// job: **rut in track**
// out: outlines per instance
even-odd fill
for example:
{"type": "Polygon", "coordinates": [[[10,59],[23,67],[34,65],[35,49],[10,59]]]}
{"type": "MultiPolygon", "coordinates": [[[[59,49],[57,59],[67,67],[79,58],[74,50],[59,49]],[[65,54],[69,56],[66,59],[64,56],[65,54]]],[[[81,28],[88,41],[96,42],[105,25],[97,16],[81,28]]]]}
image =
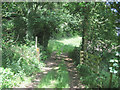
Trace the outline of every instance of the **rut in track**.
{"type": "Polygon", "coordinates": [[[68,72],[69,72],[70,82],[69,84],[70,88],[85,88],[85,86],[81,83],[79,78],[80,78],[77,71],[75,64],[74,66],[74,61],[70,58],[69,58],[67,53],[63,54],[61,54],[61,58],[64,58],[64,60],[66,64],[68,72]]]}

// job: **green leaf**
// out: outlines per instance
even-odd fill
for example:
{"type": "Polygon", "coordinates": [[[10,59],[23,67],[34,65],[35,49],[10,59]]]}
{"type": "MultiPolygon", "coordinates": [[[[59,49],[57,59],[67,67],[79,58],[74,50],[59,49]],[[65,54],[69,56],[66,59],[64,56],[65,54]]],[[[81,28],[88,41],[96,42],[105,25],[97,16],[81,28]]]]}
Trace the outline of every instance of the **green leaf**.
{"type": "Polygon", "coordinates": [[[114,62],[114,59],[112,59],[108,62],[114,62]]]}

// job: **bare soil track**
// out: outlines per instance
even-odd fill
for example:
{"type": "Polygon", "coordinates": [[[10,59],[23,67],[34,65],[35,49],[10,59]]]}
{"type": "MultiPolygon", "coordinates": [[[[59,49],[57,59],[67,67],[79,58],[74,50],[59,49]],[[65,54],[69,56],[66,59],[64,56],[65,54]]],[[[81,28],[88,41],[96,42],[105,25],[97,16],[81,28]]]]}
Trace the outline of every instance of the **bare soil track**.
{"type": "Polygon", "coordinates": [[[70,88],[74,88],[72,89],[77,88],[85,88],[85,86],[81,84],[77,70],[75,65],[74,64],[73,60],[70,58],[69,58],[67,53],[62,53],[62,54],[58,56],[57,57],[56,52],[54,52],[50,55],[52,56],[48,58],[45,62],[46,66],[42,68],[42,72],[36,74],[35,78],[36,79],[32,80],[32,83],[24,87],[27,88],[37,88],[37,86],[40,82],[41,79],[46,75],[47,75],[48,71],[49,73],[50,71],[55,69],[56,67],[56,71],[58,66],[58,65],[61,61],[63,58],[67,67],[67,69],[69,73],[70,80],[69,84],[70,88]]]}

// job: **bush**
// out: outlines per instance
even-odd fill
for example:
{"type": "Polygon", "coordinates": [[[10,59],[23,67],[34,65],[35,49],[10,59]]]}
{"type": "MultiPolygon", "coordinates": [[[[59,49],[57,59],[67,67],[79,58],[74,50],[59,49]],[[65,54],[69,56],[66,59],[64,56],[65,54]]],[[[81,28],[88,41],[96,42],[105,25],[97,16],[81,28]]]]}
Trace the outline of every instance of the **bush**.
{"type": "MultiPolygon", "coordinates": [[[[88,87],[92,88],[95,87],[105,88],[109,88],[110,74],[110,73],[105,71],[105,70],[100,71],[100,75],[96,75],[98,74],[92,72],[90,69],[91,68],[86,67],[88,66],[82,65],[78,65],[77,68],[79,72],[80,78],[81,76],[80,81],[84,82],[82,83],[88,85],[88,87]]],[[[118,84],[118,80],[117,82],[118,78],[115,74],[113,74],[112,85],[111,87],[113,88],[117,88],[118,86],[117,87],[118,84]]]]}
{"type": "Polygon", "coordinates": [[[80,75],[83,76],[89,76],[93,73],[92,72],[88,66],[84,65],[82,65],[78,64],[77,69],[80,75]]]}
{"type": "MultiPolygon", "coordinates": [[[[40,72],[42,66],[43,67],[44,65],[42,61],[43,59],[44,61],[47,57],[46,52],[42,50],[44,49],[42,48],[40,48],[40,60],[39,62],[37,58],[36,57],[36,50],[34,44],[33,46],[33,42],[31,43],[27,43],[28,45],[25,44],[15,45],[12,44],[11,47],[9,44],[11,43],[4,42],[3,45],[3,58],[2,56],[3,61],[2,65],[0,72],[1,73],[3,74],[0,74],[1,78],[0,76],[0,83],[1,81],[0,87],[5,88],[11,88],[18,85],[26,79],[24,78],[27,78],[32,75],[38,72],[40,72]]],[[[42,47],[41,45],[40,47],[42,47]]]]}
{"type": "MultiPolygon", "coordinates": [[[[100,77],[99,75],[100,79],[99,82],[102,87],[108,88],[109,86],[110,77],[110,73],[103,70],[103,71],[100,72],[100,77]]],[[[117,87],[118,83],[118,77],[114,74],[113,73],[112,83],[111,87],[113,88],[117,88],[118,86],[117,87]]]]}
{"type": "Polygon", "coordinates": [[[14,74],[14,72],[12,72],[10,68],[3,69],[5,68],[1,67],[0,68],[0,87],[3,88],[11,88],[20,84],[20,82],[22,82],[25,77],[24,73],[21,72],[14,74]]]}
{"type": "Polygon", "coordinates": [[[70,53],[69,51],[69,57],[73,59],[77,67],[78,63],[79,65],[80,59],[80,48],[79,47],[75,47],[70,53]]]}

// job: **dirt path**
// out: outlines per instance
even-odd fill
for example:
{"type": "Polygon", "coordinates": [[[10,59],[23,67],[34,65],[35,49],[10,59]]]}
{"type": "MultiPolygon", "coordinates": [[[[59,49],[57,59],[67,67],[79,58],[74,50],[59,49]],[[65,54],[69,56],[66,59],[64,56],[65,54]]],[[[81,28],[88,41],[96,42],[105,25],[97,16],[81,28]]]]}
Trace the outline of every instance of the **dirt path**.
{"type": "Polygon", "coordinates": [[[47,75],[47,73],[53,70],[57,69],[58,65],[61,61],[59,60],[55,60],[56,58],[56,53],[55,52],[50,55],[52,56],[48,58],[45,62],[46,66],[42,68],[41,69],[42,72],[36,74],[35,79],[31,81],[33,82],[25,87],[27,88],[37,88],[37,86],[40,82],[41,79],[46,75],[47,75]]]}
{"type": "Polygon", "coordinates": [[[45,62],[46,65],[43,69],[42,67],[42,72],[37,74],[36,75],[34,80],[31,81],[33,82],[25,87],[28,88],[37,88],[37,86],[42,78],[43,78],[43,76],[47,75],[48,72],[55,69],[56,68],[57,70],[58,65],[61,61],[61,59],[64,59],[65,63],[67,67],[68,73],[69,71],[70,83],[69,84],[70,88],[85,88],[84,85],[82,85],[79,79],[78,73],[76,67],[73,62],[71,58],[70,57],[69,59],[67,54],[62,54],[59,56],[57,56],[55,52],[53,53],[52,53],[50,58],[48,58],[45,62]]]}
{"type": "Polygon", "coordinates": [[[73,60],[72,59],[68,57],[67,53],[65,54],[61,54],[61,58],[64,58],[64,60],[66,64],[69,74],[70,80],[70,88],[85,88],[85,86],[81,84],[77,70],[75,65],[74,64],[73,60]]]}

